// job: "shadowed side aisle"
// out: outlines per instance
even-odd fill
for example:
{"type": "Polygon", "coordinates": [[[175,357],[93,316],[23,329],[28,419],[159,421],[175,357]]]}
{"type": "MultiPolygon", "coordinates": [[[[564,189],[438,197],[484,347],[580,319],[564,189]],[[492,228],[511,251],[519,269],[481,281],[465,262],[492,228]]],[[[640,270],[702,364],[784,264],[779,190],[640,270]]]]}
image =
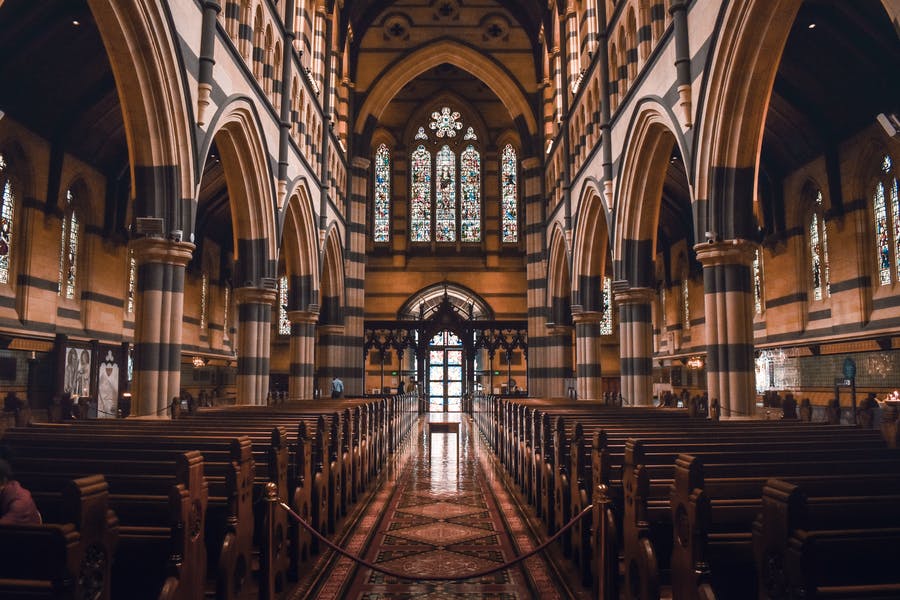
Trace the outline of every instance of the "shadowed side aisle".
{"type": "MultiPolygon", "coordinates": [[[[498,566],[533,548],[534,544],[513,500],[506,491],[500,475],[495,476],[489,450],[473,432],[468,416],[450,413],[429,416],[435,422],[459,421],[458,434],[455,426],[429,428],[428,417],[422,419],[415,436],[399,457],[395,477],[385,481],[375,494],[351,533],[344,537],[347,550],[381,567],[409,578],[387,575],[364,567],[354,568],[349,559],[343,557],[336,562],[323,583],[306,596],[324,599],[349,599],[372,600],[384,598],[481,598],[514,599],[561,597],[543,558],[533,557],[525,562],[526,575],[520,565],[480,577],[448,582],[427,581],[428,576],[465,576],[498,566]]],[[[326,563],[320,560],[316,568],[324,568],[326,563]]]]}

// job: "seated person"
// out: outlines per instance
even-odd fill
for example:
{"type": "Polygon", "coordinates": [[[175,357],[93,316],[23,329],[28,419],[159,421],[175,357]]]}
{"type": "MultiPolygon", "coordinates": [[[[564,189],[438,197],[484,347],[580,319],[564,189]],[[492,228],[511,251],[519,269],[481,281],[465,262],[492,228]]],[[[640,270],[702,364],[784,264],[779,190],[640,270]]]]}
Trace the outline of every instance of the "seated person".
{"type": "Polygon", "coordinates": [[[11,524],[15,525],[30,524],[41,524],[41,517],[29,491],[20,485],[13,477],[11,468],[7,461],[0,459],[0,524],[11,524]]]}

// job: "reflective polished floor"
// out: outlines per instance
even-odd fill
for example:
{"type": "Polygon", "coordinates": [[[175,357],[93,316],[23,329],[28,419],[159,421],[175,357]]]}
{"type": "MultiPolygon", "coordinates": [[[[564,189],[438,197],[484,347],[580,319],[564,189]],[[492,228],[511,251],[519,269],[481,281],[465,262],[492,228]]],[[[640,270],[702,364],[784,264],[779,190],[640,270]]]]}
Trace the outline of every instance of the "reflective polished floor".
{"type": "Polygon", "coordinates": [[[490,450],[475,432],[468,416],[453,412],[424,416],[396,459],[394,469],[375,491],[341,542],[348,551],[391,572],[386,574],[361,566],[357,568],[350,558],[322,556],[314,568],[323,575],[298,598],[375,600],[392,598],[455,599],[482,598],[493,599],[564,598],[545,559],[535,556],[515,566],[485,576],[476,574],[511,560],[535,547],[524,519],[495,469],[490,450]],[[473,573],[477,576],[450,582],[428,580],[436,576],[457,576],[463,578],[473,573]],[[458,422],[458,434],[455,425],[430,427],[429,422],[458,422]]]}

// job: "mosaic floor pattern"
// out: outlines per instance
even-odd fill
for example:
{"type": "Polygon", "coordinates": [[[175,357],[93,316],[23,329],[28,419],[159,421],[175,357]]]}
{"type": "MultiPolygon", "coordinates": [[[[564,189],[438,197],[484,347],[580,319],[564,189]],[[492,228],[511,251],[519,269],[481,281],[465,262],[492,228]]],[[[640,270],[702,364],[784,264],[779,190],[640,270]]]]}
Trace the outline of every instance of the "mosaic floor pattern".
{"type": "MultiPolygon", "coordinates": [[[[506,600],[559,597],[544,561],[538,557],[527,560],[528,579],[520,566],[481,576],[450,582],[428,581],[429,576],[467,576],[504,563],[515,557],[514,543],[522,553],[533,548],[523,522],[489,461],[489,450],[473,432],[468,418],[463,416],[459,433],[435,433],[428,439],[428,428],[424,418],[398,465],[396,477],[386,482],[376,494],[350,536],[347,547],[369,561],[396,573],[389,575],[363,567],[355,568],[349,559],[342,558],[333,566],[326,581],[315,593],[315,598],[365,600],[400,599],[435,600],[442,599],[465,600],[470,598],[506,600]]],[[[459,415],[439,416],[456,420],[459,415]]]]}

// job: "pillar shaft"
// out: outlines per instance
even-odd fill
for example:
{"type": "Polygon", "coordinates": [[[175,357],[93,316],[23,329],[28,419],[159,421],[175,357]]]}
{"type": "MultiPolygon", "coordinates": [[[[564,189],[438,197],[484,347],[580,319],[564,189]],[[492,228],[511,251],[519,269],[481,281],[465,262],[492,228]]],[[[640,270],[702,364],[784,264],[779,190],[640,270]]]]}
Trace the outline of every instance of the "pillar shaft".
{"type": "MultiPolygon", "coordinates": [[[[520,232],[520,239],[524,238],[527,260],[526,266],[528,321],[528,391],[530,396],[544,396],[553,394],[553,381],[549,369],[550,362],[547,355],[552,342],[546,327],[549,316],[549,309],[546,305],[547,283],[547,266],[544,251],[544,237],[541,231],[543,220],[543,180],[540,159],[532,157],[522,159],[522,179],[524,214],[524,227],[520,232]]],[[[557,395],[561,394],[562,382],[559,379],[557,395]]]]}
{"type": "Polygon", "coordinates": [[[236,379],[236,400],[238,405],[266,405],[269,383],[272,318],[272,307],[277,293],[273,290],[249,287],[235,289],[235,299],[238,306],[237,370],[236,379]]]}
{"type": "Polygon", "coordinates": [[[652,404],[652,329],[651,304],[655,295],[654,290],[647,288],[632,288],[615,293],[615,297],[619,310],[621,372],[621,394],[629,404],[639,406],[648,406],[652,404]]]}
{"type": "Polygon", "coordinates": [[[291,323],[289,381],[289,398],[292,400],[309,399],[313,398],[313,380],[315,364],[315,329],[319,314],[318,311],[288,311],[288,317],[291,323]]]}
{"type": "Polygon", "coordinates": [[[367,159],[356,157],[351,163],[351,187],[348,226],[349,230],[347,250],[345,254],[346,278],[346,307],[344,313],[344,340],[340,374],[345,386],[345,395],[354,395],[363,393],[364,361],[363,347],[364,342],[365,292],[364,286],[365,274],[366,232],[366,219],[370,184],[371,180],[369,175],[371,162],[367,159]]]}
{"type": "Polygon", "coordinates": [[[131,243],[137,265],[137,284],[136,288],[134,378],[132,388],[132,415],[167,415],[166,408],[180,392],[182,329],[184,298],[185,267],[190,260],[195,246],[189,243],[172,241],[160,238],[140,238],[131,243]]]}
{"type": "Polygon", "coordinates": [[[603,315],[600,311],[577,311],[572,313],[575,326],[576,360],[576,381],[577,399],[582,400],[595,400],[602,398],[601,355],[601,335],[600,331],[603,315]]]}
{"type": "Polygon", "coordinates": [[[706,361],[707,387],[710,399],[719,399],[724,416],[752,414],[755,401],[755,381],[753,331],[753,319],[755,312],[752,278],[752,263],[757,245],[745,240],[729,240],[722,242],[696,244],[697,257],[704,268],[704,296],[707,357],[706,361]]]}

